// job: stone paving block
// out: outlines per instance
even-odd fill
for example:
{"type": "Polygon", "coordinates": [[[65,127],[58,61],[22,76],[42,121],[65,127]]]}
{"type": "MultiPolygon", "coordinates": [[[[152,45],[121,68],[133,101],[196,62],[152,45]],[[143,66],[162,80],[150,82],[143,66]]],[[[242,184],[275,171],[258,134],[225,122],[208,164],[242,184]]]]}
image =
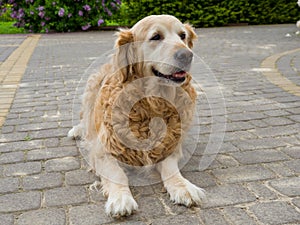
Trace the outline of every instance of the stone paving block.
{"type": "Polygon", "coordinates": [[[46,123],[41,123],[35,124],[33,123],[21,125],[17,126],[16,130],[20,132],[31,131],[42,130],[47,129],[51,129],[55,128],[57,129],[59,125],[58,124],[57,122],[48,122],[46,123]]]}
{"type": "Polygon", "coordinates": [[[239,207],[225,207],[223,210],[223,212],[225,216],[232,224],[237,225],[256,225],[257,223],[253,218],[249,216],[245,210],[239,207]]]}
{"type": "Polygon", "coordinates": [[[206,172],[198,171],[199,172],[193,171],[195,172],[182,172],[182,175],[191,182],[196,185],[200,187],[205,188],[207,187],[216,185],[216,180],[213,176],[206,172]]]}
{"type": "Polygon", "coordinates": [[[279,176],[286,177],[293,176],[295,175],[294,171],[293,171],[287,166],[282,162],[273,162],[271,163],[267,163],[266,162],[265,167],[269,169],[279,176]]]}
{"type": "Polygon", "coordinates": [[[260,165],[245,165],[247,166],[231,167],[224,169],[216,169],[212,171],[213,175],[217,177],[217,179],[223,183],[238,183],[251,181],[262,180],[270,179],[275,177],[275,174],[273,173],[269,170],[260,165]]]}
{"type": "Polygon", "coordinates": [[[47,172],[51,172],[68,171],[78,169],[80,168],[80,162],[77,158],[73,157],[64,157],[66,158],[51,159],[46,161],[45,164],[45,168],[47,172]]]}
{"type": "Polygon", "coordinates": [[[292,224],[296,224],[300,222],[300,213],[296,211],[294,207],[285,202],[277,201],[279,202],[268,202],[258,203],[250,207],[250,209],[258,219],[261,223],[266,224],[275,225],[291,223],[292,224]]]}
{"type": "Polygon", "coordinates": [[[286,154],[295,159],[300,159],[300,146],[296,146],[292,147],[288,147],[283,149],[282,151],[286,154]]]}
{"type": "Polygon", "coordinates": [[[292,203],[300,209],[300,198],[294,198],[292,202],[294,202],[292,203]]]}
{"type": "Polygon", "coordinates": [[[65,180],[67,185],[81,185],[90,184],[94,182],[98,178],[91,172],[86,171],[88,170],[76,170],[68,172],[65,175],[65,180]]]}
{"type": "Polygon", "coordinates": [[[67,224],[66,221],[66,215],[64,210],[62,209],[53,209],[49,208],[51,209],[41,209],[33,211],[31,211],[23,213],[19,216],[16,224],[19,225],[63,225],[67,224]]]}
{"type": "Polygon", "coordinates": [[[0,194],[8,193],[10,192],[14,192],[18,191],[19,187],[19,178],[10,177],[8,178],[0,178],[0,194]]]}
{"type": "Polygon", "coordinates": [[[224,140],[225,141],[227,142],[237,140],[243,140],[254,139],[258,137],[255,134],[248,131],[236,131],[234,132],[229,132],[225,133],[224,140]]]}
{"type": "Polygon", "coordinates": [[[299,133],[300,131],[299,125],[298,124],[296,125],[292,125],[278,126],[274,126],[266,128],[257,128],[255,132],[258,136],[263,137],[270,137],[285,136],[299,133]]]}
{"type": "Polygon", "coordinates": [[[0,214],[0,225],[13,225],[14,223],[14,216],[10,214],[0,214]]]}
{"type": "Polygon", "coordinates": [[[73,207],[70,208],[69,213],[70,221],[70,225],[94,225],[103,224],[111,222],[113,222],[113,219],[106,215],[104,207],[98,205],[94,205],[90,204],[91,205],[85,205],[73,207]]]}
{"type": "Polygon", "coordinates": [[[201,210],[199,214],[201,219],[205,225],[228,225],[230,224],[224,217],[223,213],[216,209],[208,209],[204,210],[201,210]]]}
{"type": "Polygon", "coordinates": [[[41,140],[32,140],[31,141],[27,141],[11,142],[7,142],[6,144],[4,140],[1,144],[0,142],[0,152],[4,152],[21,151],[34,149],[41,148],[43,145],[43,141],[41,140]]]}
{"type": "Polygon", "coordinates": [[[269,184],[275,189],[281,193],[287,196],[292,197],[300,196],[300,177],[290,177],[286,178],[283,178],[275,180],[270,181],[270,183],[269,184]]]}
{"type": "Polygon", "coordinates": [[[168,224],[173,225],[177,224],[186,225],[197,225],[201,224],[199,220],[196,215],[190,214],[184,214],[180,215],[170,215],[158,218],[150,218],[148,223],[148,221],[140,224],[148,224],[150,223],[153,225],[157,225],[168,224]]]}
{"type": "Polygon", "coordinates": [[[280,147],[284,147],[288,145],[283,141],[279,139],[269,138],[257,138],[259,139],[254,139],[244,140],[234,141],[233,144],[243,151],[246,150],[265,149],[272,149],[280,147]]]}
{"type": "Polygon", "coordinates": [[[280,151],[276,150],[268,149],[264,149],[262,150],[258,150],[248,151],[238,152],[232,153],[232,156],[238,160],[241,164],[254,164],[271,162],[287,160],[289,157],[280,151]]]}
{"type": "Polygon", "coordinates": [[[296,160],[292,160],[284,163],[290,170],[294,172],[299,174],[300,172],[300,165],[299,167],[300,163],[300,159],[294,159],[296,160]]]}
{"type": "Polygon", "coordinates": [[[138,215],[142,217],[150,217],[148,218],[158,217],[166,214],[166,212],[162,204],[157,197],[149,196],[143,196],[140,198],[136,199],[137,202],[139,206],[139,210],[137,214],[138,215]]]}
{"type": "Polygon", "coordinates": [[[256,197],[245,188],[241,185],[237,184],[233,184],[229,185],[225,184],[224,185],[211,187],[206,188],[206,193],[207,201],[203,205],[204,208],[208,208],[226,206],[244,203],[248,202],[252,202],[256,200],[256,197]]]}
{"type": "Polygon", "coordinates": [[[277,198],[278,197],[276,193],[271,190],[262,183],[258,182],[250,182],[252,183],[247,183],[247,188],[253,192],[257,197],[259,199],[268,200],[272,200],[277,198]]]}
{"type": "Polygon", "coordinates": [[[52,137],[65,137],[67,134],[69,130],[69,128],[61,128],[59,129],[52,129],[36,131],[32,131],[28,132],[30,137],[33,139],[54,138],[52,137]]]}
{"type": "Polygon", "coordinates": [[[20,162],[24,161],[24,152],[19,151],[17,152],[12,152],[4,153],[0,154],[0,164],[4,164],[20,162]]]}
{"type": "Polygon", "coordinates": [[[8,164],[4,166],[4,175],[7,176],[22,176],[34,174],[40,173],[42,169],[41,162],[26,162],[24,163],[8,164]]]}
{"type": "Polygon", "coordinates": [[[220,163],[221,167],[222,168],[235,167],[239,165],[239,162],[230,155],[220,154],[218,154],[216,158],[216,160],[220,163]]]}
{"type": "Polygon", "coordinates": [[[59,206],[75,204],[85,203],[88,201],[87,192],[85,188],[84,187],[80,187],[70,186],[72,187],[67,187],[57,188],[45,191],[45,205],[48,206],[59,206]]]}
{"type": "Polygon", "coordinates": [[[294,121],[291,120],[283,117],[268,117],[270,118],[263,119],[263,123],[264,122],[270,125],[274,126],[287,125],[294,124],[294,121]]]}
{"type": "Polygon", "coordinates": [[[23,178],[23,189],[26,190],[48,189],[51,188],[58,187],[62,186],[63,182],[63,175],[59,173],[42,173],[44,174],[40,174],[29,176],[27,176],[23,178]]]}
{"type": "Polygon", "coordinates": [[[4,213],[15,212],[25,210],[31,210],[38,209],[41,205],[41,193],[39,192],[24,192],[20,193],[16,193],[1,195],[0,198],[0,212],[6,212],[4,213]]]}
{"type": "MultiPolygon", "coordinates": [[[[56,158],[71,156],[76,156],[78,155],[78,151],[76,146],[69,146],[65,147],[61,147],[49,148],[37,149],[31,150],[27,152],[27,160],[42,160],[56,158]]],[[[48,145],[47,143],[44,144],[48,145]]]]}

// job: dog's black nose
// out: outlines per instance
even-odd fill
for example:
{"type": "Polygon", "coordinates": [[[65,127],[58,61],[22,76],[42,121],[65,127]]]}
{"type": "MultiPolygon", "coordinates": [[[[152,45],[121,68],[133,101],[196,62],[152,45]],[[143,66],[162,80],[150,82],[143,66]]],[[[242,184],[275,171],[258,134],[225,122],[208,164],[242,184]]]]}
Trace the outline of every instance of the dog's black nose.
{"type": "Polygon", "coordinates": [[[175,53],[174,57],[177,62],[178,62],[183,66],[189,65],[191,62],[193,58],[193,54],[190,50],[183,48],[181,49],[180,49],[175,53]]]}

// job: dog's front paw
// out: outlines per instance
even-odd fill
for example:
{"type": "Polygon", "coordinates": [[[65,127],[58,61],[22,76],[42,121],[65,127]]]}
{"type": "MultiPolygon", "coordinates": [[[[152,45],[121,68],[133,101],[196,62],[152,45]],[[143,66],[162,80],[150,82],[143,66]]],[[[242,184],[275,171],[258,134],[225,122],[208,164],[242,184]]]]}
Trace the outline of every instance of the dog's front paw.
{"type": "Polygon", "coordinates": [[[171,201],[172,201],[176,204],[180,204],[189,207],[193,205],[200,205],[201,203],[205,198],[205,194],[203,189],[198,187],[187,180],[183,180],[182,182],[175,184],[168,185],[167,190],[170,196],[171,201]]]}
{"type": "Polygon", "coordinates": [[[109,195],[108,199],[105,206],[107,214],[113,217],[128,216],[138,209],[138,206],[136,202],[132,196],[131,193],[123,192],[121,190],[121,192],[110,194],[109,195]]]}

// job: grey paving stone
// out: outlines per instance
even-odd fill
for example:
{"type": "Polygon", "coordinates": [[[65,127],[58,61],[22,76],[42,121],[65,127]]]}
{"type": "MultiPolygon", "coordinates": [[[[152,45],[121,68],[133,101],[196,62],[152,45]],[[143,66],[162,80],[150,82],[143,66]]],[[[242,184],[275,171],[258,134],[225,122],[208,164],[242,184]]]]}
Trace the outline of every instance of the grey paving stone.
{"type": "Polygon", "coordinates": [[[294,159],[296,160],[292,160],[284,163],[289,169],[296,173],[300,173],[300,165],[299,167],[300,163],[300,159],[294,159]]]}
{"type": "MultiPolygon", "coordinates": [[[[151,224],[156,225],[168,224],[173,225],[177,224],[186,225],[197,225],[201,224],[201,223],[197,217],[196,215],[192,215],[188,214],[189,215],[174,215],[166,216],[158,218],[151,218],[149,219],[151,223],[151,224]]],[[[145,223],[140,223],[143,224],[145,223]]],[[[147,222],[146,223],[147,225],[147,222]]]]}
{"type": "Polygon", "coordinates": [[[40,173],[42,169],[41,162],[26,162],[24,163],[8,164],[4,166],[4,175],[7,176],[21,176],[35,174],[40,173]]]}
{"type": "Polygon", "coordinates": [[[139,211],[138,215],[144,217],[158,217],[166,214],[165,210],[162,204],[157,197],[149,196],[144,196],[135,200],[137,201],[137,202],[139,206],[139,211]]]}
{"type": "Polygon", "coordinates": [[[216,169],[211,172],[217,177],[217,179],[223,183],[240,183],[248,181],[264,180],[272,178],[276,177],[274,176],[276,175],[269,170],[260,165],[245,165],[247,166],[232,167],[224,169],[216,169]]]}
{"type": "Polygon", "coordinates": [[[10,214],[0,214],[0,225],[13,225],[14,223],[14,216],[10,214]]]}
{"type": "MultiPolygon", "coordinates": [[[[31,150],[27,152],[27,160],[42,160],[56,158],[71,156],[76,156],[78,155],[78,151],[76,146],[65,146],[67,147],[63,147],[47,148],[31,150]]],[[[45,143],[46,145],[48,144],[46,143],[45,143]]]]}
{"type": "Polygon", "coordinates": [[[24,192],[20,193],[16,193],[1,195],[0,198],[0,212],[6,212],[4,213],[15,212],[25,210],[31,210],[38,209],[41,205],[41,193],[39,192],[24,192]]]}
{"type": "Polygon", "coordinates": [[[52,137],[65,137],[67,133],[69,130],[69,128],[61,128],[59,129],[51,129],[36,131],[32,131],[28,132],[30,137],[33,139],[54,138],[52,137]]]}
{"type": "Polygon", "coordinates": [[[59,206],[75,204],[85,203],[88,201],[87,192],[85,188],[84,187],[80,187],[70,186],[72,187],[67,187],[57,188],[45,191],[45,205],[48,206],[59,206]]]}
{"type": "Polygon", "coordinates": [[[0,154],[0,164],[6,164],[11,163],[20,162],[24,161],[24,152],[20,152],[20,151],[18,152],[12,152],[4,153],[0,154]]]}
{"type": "Polygon", "coordinates": [[[292,197],[300,196],[300,177],[289,177],[287,178],[283,178],[275,180],[270,181],[270,185],[278,191],[283,194],[287,196],[292,197]]]}
{"type": "Polygon", "coordinates": [[[44,174],[40,174],[29,176],[27,176],[23,178],[23,189],[26,190],[48,189],[50,188],[59,187],[63,184],[63,175],[59,173],[42,173],[44,174]]]}
{"type": "Polygon", "coordinates": [[[289,157],[280,151],[276,150],[268,149],[262,149],[264,150],[259,150],[247,151],[232,153],[232,156],[238,160],[241,164],[253,164],[271,162],[287,160],[289,157]]]}
{"type": "Polygon", "coordinates": [[[69,212],[70,222],[71,225],[95,225],[108,223],[113,221],[111,218],[105,214],[104,207],[97,205],[89,204],[91,205],[85,205],[73,207],[71,207],[69,212]]]}
{"type": "Polygon", "coordinates": [[[295,159],[300,159],[300,146],[295,146],[293,147],[289,147],[282,150],[284,153],[295,159]]]}
{"type": "Polygon", "coordinates": [[[262,183],[258,182],[252,182],[247,184],[247,188],[253,192],[257,197],[258,199],[267,200],[272,200],[277,198],[277,194],[272,191],[262,183]]]}
{"type": "Polygon", "coordinates": [[[43,145],[43,141],[41,140],[33,140],[31,141],[26,141],[12,142],[8,142],[2,141],[4,142],[0,143],[0,152],[4,152],[21,151],[34,149],[41,148],[43,145]]]}
{"type": "Polygon", "coordinates": [[[221,168],[223,168],[234,167],[239,165],[239,162],[230,155],[224,154],[218,154],[216,158],[216,161],[217,159],[221,166],[221,168]]]}
{"type": "Polygon", "coordinates": [[[203,204],[203,208],[208,208],[226,206],[244,203],[248,202],[252,202],[256,200],[256,197],[245,188],[241,185],[235,184],[228,185],[226,184],[224,185],[223,185],[211,187],[206,188],[206,190],[207,202],[203,204]]]}
{"type": "Polygon", "coordinates": [[[255,131],[258,136],[263,137],[270,137],[285,136],[287,135],[296,134],[300,132],[300,129],[298,123],[297,125],[292,125],[278,126],[274,126],[266,128],[257,128],[256,131],[255,131]]]}
{"type": "Polygon", "coordinates": [[[65,180],[67,185],[81,185],[90,184],[97,180],[96,175],[91,172],[89,172],[85,170],[76,170],[68,172],[65,175],[65,180]]]}
{"type": "Polygon", "coordinates": [[[268,117],[270,118],[263,119],[263,123],[264,122],[270,125],[278,126],[283,125],[287,125],[294,124],[294,121],[291,120],[283,117],[268,117]]]}
{"type": "Polygon", "coordinates": [[[33,124],[33,123],[21,125],[17,126],[17,129],[16,130],[21,132],[30,131],[34,131],[38,130],[49,129],[58,128],[58,123],[54,122],[49,122],[45,123],[41,123],[33,124]]]}
{"type": "Polygon", "coordinates": [[[292,202],[294,202],[292,203],[300,209],[300,198],[294,198],[292,202]]]}
{"type": "Polygon", "coordinates": [[[45,168],[47,172],[51,172],[68,171],[78,169],[80,168],[80,163],[78,159],[73,157],[63,157],[65,158],[61,158],[48,160],[45,162],[45,168]]]}
{"type": "Polygon", "coordinates": [[[216,209],[208,209],[204,210],[201,210],[199,214],[201,219],[205,225],[227,225],[231,224],[228,222],[220,211],[216,209]]]}
{"type": "Polygon", "coordinates": [[[258,219],[261,223],[266,224],[274,225],[279,224],[293,223],[296,224],[300,222],[300,213],[295,210],[292,206],[285,202],[281,202],[280,201],[276,202],[270,202],[258,203],[250,207],[250,209],[258,219]]]}
{"type": "Polygon", "coordinates": [[[193,171],[195,172],[182,172],[183,176],[191,182],[196,185],[203,188],[216,185],[216,180],[213,176],[206,172],[198,171],[199,172],[193,171]]]}
{"type": "Polygon", "coordinates": [[[6,193],[13,192],[17,191],[19,188],[19,178],[10,177],[8,178],[0,178],[0,193],[2,194],[6,193]]]}
{"type": "Polygon", "coordinates": [[[270,163],[266,163],[265,166],[265,167],[269,169],[279,176],[285,177],[294,176],[295,174],[295,172],[289,168],[289,167],[284,164],[284,162],[274,162],[270,163]]]}
{"type": "Polygon", "coordinates": [[[223,210],[224,213],[226,218],[233,224],[236,225],[256,225],[257,223],[254,219],[247,214],[246,210],[243,209],[239,207],[225,207],[223,210]]]}
{"type": "Polygon", "coordinates": [[[16,224],[19,225],[65,225],[66,223],[66,215],[64,210],[62,209],[38,209],[40,210],[31,211],[23,213],[19,216],[16,224]]]}
{"type": "Polygon", "coordinates": [[[234,141],[233,144],[242,150],[247,150],[264,149],[271,149],[279,147],[284,147],[288,145],[283,141],[279,139],[269,138],[257,138],[259,139],[254,139],[244,140],[234,141]]]}

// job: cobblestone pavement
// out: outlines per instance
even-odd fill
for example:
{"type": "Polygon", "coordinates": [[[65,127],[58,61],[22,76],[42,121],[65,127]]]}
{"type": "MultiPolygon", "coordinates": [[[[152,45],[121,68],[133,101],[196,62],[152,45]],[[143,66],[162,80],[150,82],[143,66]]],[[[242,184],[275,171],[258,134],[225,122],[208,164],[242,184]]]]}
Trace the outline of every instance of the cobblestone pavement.
{"type": "MultiPolygon", "coordinates": [[[[296,30],[295,25],[273,25],[198,29],[199,40],[194,49],[196,54],[200,56],[211,69],[210,73],[216,78],[222,91],[226,107],[226,115],[217,109],[212,115],[210,108],[218,101],[207,102],[206,97],[200,97],[200,125],[200,137],[193,156],[183,170],[184,176],[207,191],[207,200],[202,206],[189,209],[171,203],[159,184],[142,187],[131,187],[140,210],[132,216],[121,220],[115,220],[105,215],[104,209],[105,199],[99,192],[90,190],[88,186],[98,179],[91,173],[86,171],[86,163],[79,151],[76,142],[65,137],[72,124],[74,109],[79,108],[72,106],[77,85],[85,83],[80,80],[86,69],[99,56],[113,47],[113,32],[97,32],[42,35],[28,63],[27,67],[1,130],[0,145],[0,224],[6,225],[43,224],[63,225],[122,224],[140,225],[145,224],[191,224],[220,225],[232,224],[236,225],[263,224],[300,224],[300,99],[299,94],[300,74],[300,37],[294,34],[296,30]],[[213,119],[226,116],[226,132],[220,150],[209,167],[204,170],[199,170],[199,164],[208,142],[213,119]],[[268,57],[276,55],[276,60],[268,57]]],[[[26,38],[26,36],[0,35],[0,67],[26,38]]],[[[196,79],[201,82],[201,76],[196,79]]]]}

